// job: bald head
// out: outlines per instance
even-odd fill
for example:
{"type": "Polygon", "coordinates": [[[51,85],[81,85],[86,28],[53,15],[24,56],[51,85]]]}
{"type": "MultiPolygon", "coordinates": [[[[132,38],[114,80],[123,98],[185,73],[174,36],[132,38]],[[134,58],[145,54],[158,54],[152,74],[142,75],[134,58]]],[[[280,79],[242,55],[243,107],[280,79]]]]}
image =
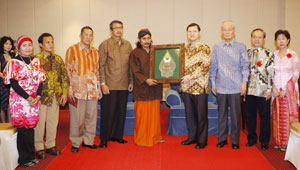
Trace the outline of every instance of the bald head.
{"type": "Polygon", "coordinates": [[[222,37],[223,37],[226,42],[231,42],[234,37],[235,33],[234,30],[235,32],[235,27],[233,23],[234,22],[228,21],[224,21],[221,26],[222,37]]]}

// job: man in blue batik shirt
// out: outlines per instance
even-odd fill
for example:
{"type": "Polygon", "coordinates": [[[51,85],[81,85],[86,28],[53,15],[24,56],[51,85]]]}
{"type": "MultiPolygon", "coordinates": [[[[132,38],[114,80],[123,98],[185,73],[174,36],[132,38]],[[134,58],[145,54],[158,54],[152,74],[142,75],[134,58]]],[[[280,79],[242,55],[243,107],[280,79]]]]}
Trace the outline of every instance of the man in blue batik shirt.
{"type": "Polygon", "coordinates": [[[235,28],[234,24],[230,21],[226,21],[222,23],[221,30],[222,36],[224,40],[218,43],[213,47],[211,63],[210,68],[210,78],[212,86],[212,91],[214,95],[216,95],[218,107],[218,124],[219,130],[217,147],[220,148],[224,147],[227,143],[228,129],[227,124],[228,110],[228,106],[230,107],[231,119],[232,119],[231,126],[231,141],[233,149],[239,149],[240,130],[241,124],[241,96],[245,96],[249,72],[249,64],[246,46],[242,43],[238,42],[234,39],[235,35],[235,28]]]}

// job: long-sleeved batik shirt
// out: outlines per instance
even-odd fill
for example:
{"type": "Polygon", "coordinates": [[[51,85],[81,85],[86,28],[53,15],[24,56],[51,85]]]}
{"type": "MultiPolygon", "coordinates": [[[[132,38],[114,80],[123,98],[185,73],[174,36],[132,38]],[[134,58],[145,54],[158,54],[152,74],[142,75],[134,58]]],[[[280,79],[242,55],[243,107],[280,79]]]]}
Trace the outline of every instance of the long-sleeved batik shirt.
{"type": "Polygon", "coordinates": [[[248,49],[248,55],[250,63],[250,73],[249,77],[247,90],[247,94],[259,97],[264,97],[264,94],[266,91],[271,92],[273,82],[274,70],[274,57],[273,53],[269,50],[264,48],[250,48],[252,49],[248,49]]]}
{"type": "Polygon", "coordinates": [[[185,48],[185,76],[189,76],[189,80],[185,83],[181,83],[181,92],[185,92],[191,94],[197,95],[202,94],[208,94],[209,92],[208,82],[209,80],[210,63],[211,57],[211,50],[209,46],[198,41],[195,45],[187,44],[185,48]]]}
{"type": "Polygon", "coordinates": [[[59,106],[62,94],[66,95],[68,94],[69,84],[69,79],[67,71],[63,60],[60,56],[53,53],[50,56],[42,52],[38,53],[35,57],[39,59],[46,76],[46,80],[43,83],[43,87],[41,97],[41,104],[49,106],[51,106],[53,101],[54,96],[56,97],[57,103],[59,106]]]}

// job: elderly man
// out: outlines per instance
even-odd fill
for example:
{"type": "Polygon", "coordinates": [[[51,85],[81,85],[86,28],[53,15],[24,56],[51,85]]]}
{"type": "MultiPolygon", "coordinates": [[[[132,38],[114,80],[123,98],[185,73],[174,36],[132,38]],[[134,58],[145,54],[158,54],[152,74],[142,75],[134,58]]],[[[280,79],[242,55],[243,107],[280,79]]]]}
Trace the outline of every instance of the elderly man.
{"type": "Polygon", "coordinates": [[[101,99],[102,95],[100,87],[99,64],[99,57],[98,52],[95,48],[90,45],[93,39],[93,32],[92,27],[86,26],[81,29],[80,39],[82,40],[80,42],[68,48],[65,61],[67,70],[70,78],[70,85],[68,97],[72,104],[69,104],[70,112],[70,139],[72,143],[72,147],[71,152],[75,153],[79,151],[79,147],[82,142],[82,147],[86,147],[97,150],[98,146],[94,144],[94,138],[96,134],[97,114],[97,107],[98,99],[101,99]]]}
{"type": "Polygon", "coordinates": [[[248,50],[248,54],[250,62],[250,74],[248,84],[248,88],[246,98],[246,110],[245,119],[248,132],[248,141],[246,145],[247,147],[251,147],[257,143],[256,125],[257,119],[257,110],[259,111],[260,119],[260,131],[259,140],[261,144],[261,150],[268,150],[268,145],[270,138],[270,102],[272,86],[273,82],[274,70],[273,66],[274,62],[274,55],[270,50],[263,47],[266,34],[262,29],[258,28],[251,31],[251,40],[253,47],[248,50]]]}
{"type": "Polygon", "coordinates": [[[209,46],[201,42],[200,41],[200,27],[197,23],[192,23],[188,25],[186,30],[189,43],[185,46],[185,75],[182,80],[181,85],[181,90],[185,108],[186,118],[188,130],[188,139],[180,143],[183,145],[189,145],[197,142],[196,149],[201,149],[205,148],[207,144],[208,132],[208,97],[209,89],[208,85],[209,77],[209,71],[211,56],[211,50],[209,46]]]}
{"type": "Polygon", "coordinates": [[[212,85],[212,91],[214,95],[216,95],[218,107],[218,124],[219,130],[217,147],[220,148],[224,147],[227,143],[228,129],[227,124],[228,110],[228,106],[230,107],[231,119],[232,119],[231,126],[231,140],[233,149],[239,149],[240,129],[241,119],[240,121],[241,113],[241,96],[244,96],[246,92],[246,88],[249,74],[249,64],[246,46],[243,44],[238,42],[234,39],[235,33],[235,28],[234,24],[230,21],[226,21],[222,23],[221,29],[222,37],[225,39],[213,46],[211,63],[210,70],[210,78],[212,85]]]}
{"type": "Polygon", "coordinates": [[[130,43],[122,38],[123,30],[123,23],[117,20],[113,20],[110,24],[111,37],[101,43],[99,47],[100,61],[101,87],[103,94],[103,98],[101,101],[101,114],[100,141],[101,139],[100,148],[106,148],[108,140],[124,144],[128,142],[123,139],[123,135],[125,119],[126,115],[126,110],[128,98],[128,92],[131,92],[133,88],[131,75],[130,71],[129,60],[129,56],[132,50],[132,47],[130,43]]]}

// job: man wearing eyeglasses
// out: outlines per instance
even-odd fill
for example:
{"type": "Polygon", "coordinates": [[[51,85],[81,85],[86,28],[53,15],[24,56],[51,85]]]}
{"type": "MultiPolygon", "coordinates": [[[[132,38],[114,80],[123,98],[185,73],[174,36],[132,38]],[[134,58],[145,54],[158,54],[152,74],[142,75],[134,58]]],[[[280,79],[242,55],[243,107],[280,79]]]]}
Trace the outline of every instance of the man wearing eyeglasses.
{"type": "Polygon", "coordinates": [[[129,41],[122,39],[123,31],[123,22],[115,20],[110,23],[109,28],[110,26],[111,37],[101,43],[99,47],[100,65],[100,76],[101,88],[103,93],[103,97],[101,101],[101,111],[100,134],[100,141],[101,139],[100,148],[106,148],[108,140],[124,144],[128,142],[123,139],[123,135],[126,112],[127,103],[128,99],[128,92],[131,92],[133,89],[132,77],[130,71],[129,60],[129,56],[132,50],[132,47],[129,41]]]}

